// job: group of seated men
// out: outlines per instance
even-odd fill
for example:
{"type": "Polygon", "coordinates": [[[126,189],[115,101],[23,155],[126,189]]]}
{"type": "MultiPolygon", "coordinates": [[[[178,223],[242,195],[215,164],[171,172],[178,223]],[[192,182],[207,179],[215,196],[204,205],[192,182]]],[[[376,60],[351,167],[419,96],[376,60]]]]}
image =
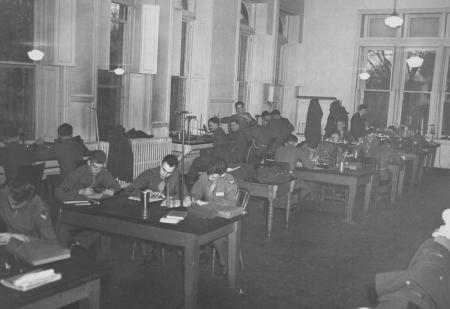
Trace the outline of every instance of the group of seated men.
{"type": "MultiPolygon", "coordinates": [[[[88,197],[94,194],[100,194],[104,196],[112,196],[120,193],[124,195],[138,195],[141,190],[148,189],[176,199],[185,196],[184,206],[198,200],[232,207],[236,206],[237,190],[237,185],[232,175],[227,173],[227,162],[222,158],[218,157],[209,161],[206,170],[202,173],[190,192],[185,188],[180,189],[177,169],[179,161],[176,156],[170,154],[164,157],[159,167],[152,168],[145,171],[126,187],[122,189],[119,183],[106,168],[106,154],[100,150],[89,152],[81,140],[72,138],[72,127],[66,123],[57,128],[61,141],[47,149],[32,151],[27,147],[19,143],[17,131],[12,128],[7,129],[5,143],[5,152],[9,155],[4,157],[4,166],[14,166],[15,170],[9,167],[7,183],[0,191],[0,216],[6,226],[7,233],[2,234],[2,242],[18,241],[27,242],[33,239],[38,239],[56,242],[54,227],[57,209],[63,201],[88,197]],[[40,196],[36,189],[36,184],[18,174],[14,174],[19,166],[29,164],[44,158],[56,159],[61,164],[61,180],[57,184],[55,191],[56,203],[51,202],[47,204],[40,196]],[[14,158],[27,157],[27,160],[17,162],[14,158]],[[86,162],[82,161],[87,154],[88,158],[86,162]],[[10,153],[14,152],[15,156],[10,153]]],[[[75,234],[70,247],[75,248],[92,250],[100,234],[82,229],[75,234]]],[[[220,263],[225,266],[226,258],[226,239],[218,239],[212,244],[217,248],[220,263]]],[[[151,246],[147,246],[150,251],[143,254],[151,253],[151,246]]]]}

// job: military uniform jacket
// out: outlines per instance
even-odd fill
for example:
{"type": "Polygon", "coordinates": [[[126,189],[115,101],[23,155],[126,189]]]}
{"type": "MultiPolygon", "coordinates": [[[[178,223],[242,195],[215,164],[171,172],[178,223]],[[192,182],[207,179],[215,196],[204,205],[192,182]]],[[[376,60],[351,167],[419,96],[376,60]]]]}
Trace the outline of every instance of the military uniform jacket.
{"type": "Polygon", "coordinates": [[[294,170],[298,161],[301,161],[303,166],[308,169],[313,169],[313,164],[309,157],[309,153],[307,153],[302,149],[298,147],[289,145],[287,146],[281,146],[276,150],[275,157],[275,161],[280,162],[284,162],[289,163],[291,171],[294,170]]]}
{"type": "Polygon", "coordinates": [[[17,176],[17,172],[20,166],[29,165],[35,162],[35,157],[34,153],[29,150],[25,145],[15,142],[6,144],[4,151],[4,160],[3,164],[7,181],[10,182],[17,176]]]}
{"type": "Polygon", "coordinates": [[[9,204],[8,198],[9,194],[9,188],[0,189],[0,215],[7,227],[7,231],[11,233],[17,233],[22,234],[31,238],[57,242],[56,241],[56,236],[52,224],[48,209],[46,205],[38,195],[36,195],[20,209],[12,209],[9,204]]]}
{"type": "Polygon", "coordinates": [[[101,192],[106,189],[110,189],[116,192],[120,190],[120,185],[106,169],[101,170],[96,176],[93,176],[88,165],[83,165],[72,172],[66,177],[60,185],[56,188],[55,193],[56,198],[62,201],[79,197],[78,192],[80,190],[88,187],[92,188],[96,192],[101,192]]]}
{"type": "MultiPolygon", "coordinates": [[[[159,192],[159,186],[161,182],[165,182],[165,189],[160,193],[167,194],[167,188],[169,191],[169,195],[177,197],[179,196],[179,178],[178,173],[174,173],[165,179],[160,178],[160,167],[156,167],[147,170],[140,174],[125,190],[127,194],[136,196],[139,195],[139,191],[145,189],[149,189],[155,192],[159,192]]],[[[188,190],[184,188],[184,193],[188,190]]]]}
{"type": "Polygon", "coordinates": [[[202,200],[206,202],[210,202],[218,205],[229,206],[236,206],[236,199],[238,191],[237,185],[234,179],[230,174],[226,173],[213,182],[209,180],[207,173],[202,173],[200,177],[194,185],[191,193],[192,197],[196,200],[202,200]]]}
{"type": "Polygon", "coordinates": [[[444,237],[437,237],[434,239],[428,239],[419,247],[406,270],[377,274],[376,279],[376,290],[379,296],[380,302],[392,301],[400,299],[406,299],[424,309],[446,309],[450,308],[450,240],[444,237]]]}

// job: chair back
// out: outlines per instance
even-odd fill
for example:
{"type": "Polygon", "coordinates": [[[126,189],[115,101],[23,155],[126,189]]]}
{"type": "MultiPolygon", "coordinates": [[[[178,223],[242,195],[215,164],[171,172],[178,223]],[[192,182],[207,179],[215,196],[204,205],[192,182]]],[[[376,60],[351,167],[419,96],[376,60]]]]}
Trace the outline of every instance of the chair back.
{"type": "Polygon", "coordinates": [[[41,191],[40,190],[41,184],[43,179],[45,166],[45,162],[37,162],[31,165],[24,165],[19,167],[17,173],[17,178],[29,181],[35,186],[37,192],[41,191]]]}
{"type": "Polygon", "coordinates": [[[245,211],[250,197],[250,192],[246,189],[242,188],[238,188],[238,193],[236,197],[237,203],[237,207],[242,207],[245,211]]]}

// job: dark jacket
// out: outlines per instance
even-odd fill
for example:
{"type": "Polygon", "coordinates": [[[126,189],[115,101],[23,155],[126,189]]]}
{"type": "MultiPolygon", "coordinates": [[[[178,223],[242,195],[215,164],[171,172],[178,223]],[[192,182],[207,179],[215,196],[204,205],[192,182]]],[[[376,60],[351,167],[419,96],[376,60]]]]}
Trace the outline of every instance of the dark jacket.
{"type": "Polygon", "coordinates": [[[79,198],[78,191],[85,188],[92,188],[96,192],[101,192],[106,189],[110,189],[116,192],[120,190],[120,185],[106,169],[101,170],[96,176],[93,176],[88,165],[83,165],[78,168],[70,173],[55,190],[55,195],[57,199],[61,201],[79,198]]]}
{"type": "Polygon", "coordinates": [[[38,195],[36,195],[20,209],[15,210],[10,207],[8,199],[9,193],[9,188],[0,189],[0,216],[6,224],[8,233],[19,233],[34,239],[38,239],[56,242],[56,236],[49,213],[48,207],[38,195]]]}
{"type": "Polygon", "coordinates": [[[125,129],[120,126],[113,129],[109,131],[109,145],[107,167],[108,170],[114,177],[124,181],[129,182],[133,181],[133,154],[131,142],[125,133],[125,129]]]}
{"type": "Polygon", "coordinates": [[[289,163],[290,169],[291,171],[295,169],[298,161],[302,162],[303,167],[310,169],[313,168],[313,164],[309,157],[309,155],[302,149],[298,147],[289,145],[287,146],[282,146],[278,148],[275,154],[275,161],[280,162],[284,162],[289,163]]]}
{"type": "Polygon", "coordinates": [[[241,131],[243,130],[237,130],[239,131],[229,133],[228,135],[229,141],[229,145],[231,152],[231,159],[229,163],[240,163],[245,161],[245,158],[247,153],[248,141],[246,135],[241,131]]]}
{"type": "Polygon", "coordinates": [[[375,308],[388,308],[397,309],[398,307],[386,305],[390,303],[395,303],[401,300],[406,300],[424,309],[450,309],[450,240],[444,237],[439,236],[434,239],[428,239],[419,247],[406,270],[377,274],[375,279],[377,292],[380,304],[375,308]]]}
{"type": "Polygon", "coordinates": [[[18,142],[14,142],[5,145],[4,150],[4,154],[3,165],[7,182],[11,182],[17,175],[17,172],[20,166],[29,165],[36,161],[36,157],[33,152],[30,151],[25,145],[17,143],[18,142]]]}
{"type": "Polygon", "coordinates": [[[210,202],[218,205],[227,206],[236,206],[236,200],[238,189],[237,185],[232,175],[226,173],[214,182],[210,181],[206,173],[202,173],[200,177],[195,184],[193,188],[191,193],[193,198],[197,200],[202,200],[206,202],[210,202]]]}
{"type": "Polygon", "coordinates": [[[343,106],[341,106],[339,101],[336,100],[331,103],[329,110],[329,116],[328,116],[326,125],[324,131],[324,139],[328,138],[333,132],[337,131],[337,121],[344,121],[346,126],[348,126],[348,113],[343,106]]]}
{"type": "Polygon", "coordinates": [[[78,138],[70,138],[72,139],[63,140],[56,143],[48,149],[37,150],[36,155],[39,160],[48,160],[55,159],[58,161],[61,173],[62,179],[66,177],[69,173],[76,169],[77,165],[83,160],[83,157],[90,154],[90,152],[84,144],[82,140],[78,138]]]}
{"type": "Polygon", "coordinates": [[[356,113],[355,113],[351,119],[351,123],[350,132],[353,137],[357,140],[365,135],[365,133],[366,133],[364,120],[362,119],[359,113],[360,112],[356,113]]]}
{"type": "Polygon", "coordinates": [[[305,128],[305,138],[307,143],[312,147],[316,147],[320,142],[322,138],[321,131],[321,121],[323,114],[321,107],[317,99],[311,99],[308,109],[305,128]]]}

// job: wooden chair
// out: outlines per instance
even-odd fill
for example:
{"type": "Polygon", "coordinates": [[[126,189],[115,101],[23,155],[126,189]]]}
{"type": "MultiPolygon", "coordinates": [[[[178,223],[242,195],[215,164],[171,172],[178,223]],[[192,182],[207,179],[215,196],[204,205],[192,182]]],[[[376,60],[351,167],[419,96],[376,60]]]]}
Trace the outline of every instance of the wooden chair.
{"type": "Polygon", "coordinates": [[[390,202],[390,198],[392,183],[392,174],[386,179],[382,179],[381,175],[382,171],[380,167],[380,161],[375,158],[362,158],[361,161],[363,167],[376,170],[377,174],[373,177],[375,177],[373,184],[375,189],[371,191],[374,192],[375,198],[374,196],[375,201],[374,205],[376,209],[378,200],[384,198],[390,202]]]}
{"type": "MultiPolygon", "coordinates": [[[[237,207],[242,207],[245,211],[247,207],[249,199],[250,199],[250,192],[246,189],[240,188],[238,191],[237,198],[236,196],[237,203],[237,207]]],[[[216,250],[214,246],[212,248],[211,270],[211,277],[214,277],[215,272],[216,254],[216,250]]],[[[244,264],[243,259],[242,252],[240,249],[239,254],[239,260],[241,267],[242,271],[244,271],[244,264]]]]}

